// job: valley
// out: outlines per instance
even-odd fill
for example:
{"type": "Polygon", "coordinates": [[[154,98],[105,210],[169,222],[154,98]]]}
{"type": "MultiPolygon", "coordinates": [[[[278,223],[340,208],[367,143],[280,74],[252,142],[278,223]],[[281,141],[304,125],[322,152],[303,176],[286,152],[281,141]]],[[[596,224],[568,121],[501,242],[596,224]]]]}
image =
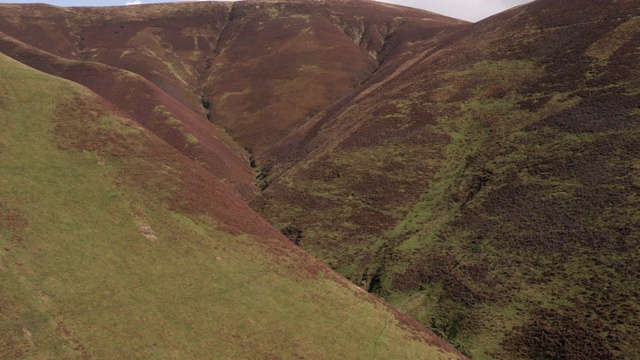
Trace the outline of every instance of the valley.
{"type": "Polygon", "coordinates": [[[632,359],[640,357],[640,160],[640,5],[635,1],[537,0],[473,24],[420,10],[363,0],[200,2],[97,8],[62,8],[45,5],[0,5],[0,122],[0,182],[0,284],[11,293],[1,300],[0,357],[101,358],[117,352],[120,356],[206,358],[214,351],[226,358],[319,358],[632,359]]]}

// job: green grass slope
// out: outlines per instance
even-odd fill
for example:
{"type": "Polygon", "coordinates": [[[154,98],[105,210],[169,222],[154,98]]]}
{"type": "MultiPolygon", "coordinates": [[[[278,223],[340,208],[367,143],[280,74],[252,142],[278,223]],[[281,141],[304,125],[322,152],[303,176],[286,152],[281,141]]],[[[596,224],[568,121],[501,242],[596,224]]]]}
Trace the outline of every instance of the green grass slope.
{"type": "Polygon", "coordinates": [[[361,89],[275,146],[261,161],[274,165],[265,181],[270,186],[251,205],[294,240],[354,282],[389,300],[477,359],[611,359],[640,357],[639,284],[640,216],[639,190],[640,106],[640,5],[635,1],[570,1],[539,0],[470,26],[426,46],[421,54],[379,77],[374,77],[361,89]]]}
{"type": "Polygon", "coordinates": [[[452,359],[461,357],[428,332],[369,295],[346,282],[305,253],[282,239],[281,235],[240,201],[227,186],[195,163],[114,110],[111,105],[82,86],[35,71],[0,54],[0,198],[0,359],[182,358],[307,358],[452,359]]]}

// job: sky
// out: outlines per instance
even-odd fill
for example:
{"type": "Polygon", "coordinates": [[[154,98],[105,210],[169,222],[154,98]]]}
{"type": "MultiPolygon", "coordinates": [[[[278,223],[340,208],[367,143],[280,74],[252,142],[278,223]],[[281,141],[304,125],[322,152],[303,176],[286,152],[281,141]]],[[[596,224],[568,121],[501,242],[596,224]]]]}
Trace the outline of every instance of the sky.
{"type": "MultiPolygon", "coordinates": [[[[448,16],[460,19],[474,22],[503,11],[515,6],[526,3],[532,0],[384,0],[384,2],[413,7],[422,9],[448,16]]],[[[34,1],[22,0],[0,0],[0,3],[46,3],[58,6],[106,6],[129,5],[144,3],[148,3],[169,2],[169,0],[98,0],[90,1],[68,0],[38,0],[34,1]]]]}

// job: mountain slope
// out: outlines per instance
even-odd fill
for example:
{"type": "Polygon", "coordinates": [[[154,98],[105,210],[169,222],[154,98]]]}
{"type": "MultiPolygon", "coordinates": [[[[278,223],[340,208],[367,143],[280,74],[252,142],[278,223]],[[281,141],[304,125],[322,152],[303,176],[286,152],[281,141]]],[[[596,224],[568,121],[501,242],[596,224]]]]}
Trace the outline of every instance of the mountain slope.
{"type": "Polygon", "coordinates": [[[3,52],[42,71],[78,82],[90,88],[132,116],[140,123],[183,153],[203,164],[214,174],[231,184],[245,200],[255,195],[253,158],[317,113],[349,92],[376,70],[378,62],[391,61],[410,52],[404,42],[437,34],[460,25],[461,21],[413,9],[385,5],[368,1],[323,1],[310,3],[249,2],[229,3],[213,2],[162,4],[124,7],[90,8],[61,8],[45,5],[0,5],[0,28],[3,52]],[[212,126],[205,117],[226,130],[212,126]]]}
{"type": "Polygon", "coordinates": [[[639,105],[640,7],[636,1],[601,2],[540,0],[504,13],[424,44],[424,50],[401,65],[379,72],[360,89],[284,139],[258,161],[274,165],[265,173],[267,190],[250,204],[292,239],[356,283],[390,300],[477,358],[638,358],[638,295],[640,291],[638,260],[640,218],[638,196],[639,105]]]}
{"type": "Polygon", "coordinates": [[[43,5],[2,5],[0,31],[44,51],[69,59],[103,63],[138,74],[153,83],[182,104],[226,129],[246,148],[259,155],[279,139],[346,94],[370,76],[378,64],[405,50],[403,42],[436,34],[465,22],[418,10],[387,5],[371,1],[330,1],[307,2],[265,2],[261,1],[181,3],[101,8],[59,8],[43,5]]]}
{"type": "Polygon", "coordinates": [[[446,344],[378,300],[351,285],[290,243],[236,197],[233,191],[208,172],[123,115],[116,107],[79,85],[40,73],[0,54],[0,172],[0,288],[0,356],[4,359],[41,358],[258,358],[274,357],[331,358],[459,358],[446,344]]]}
{"type": "Polygon", "coordinates": [[[203,97],[208,100],[211,120],[224,127],[258,156],[283,137],[350,92],[367,79],[376,71],[380,63],[392,58],[405,49],[402,44],[415,38],[429,37],[460,25],[461,21],[414,9],[390,6],[370,1],[266,2],[234,2],[227,24],[219,40],[204,87],[203,97]]]}
{"type": "Polygon", "coordinates": [[[42,4],[22,5],[2,4],[0,31],[48,53],[71,60],[87,60],[117,67],[141,75],[191,109],[202,114],[200,99],[194,92],[198,86],[199,71],[202,71],[205,56],[215,48],[215,44],[225,23],[230,3],[210,2],[197,3],[155,4],[141,6],[61,8],[42,4]]]}
{"type": "Polygon", "coordinates": [[[120,109],[121,112],[133,117],[137,122],[160,137],[179,151],[201,164],[215,175],[225,180],[244,198],[252,198],[255,192],[254,175],[249,165],[249,160],[242,149],[223,131],[216,127],[201,116],[189,109],[147,80],[131,72],[98,63],[65,59],[30,46],[10,36],[0,33],[0,51],[36,69],[77,82],[88,87],[120,109]]]}
{"type": "MultiPolygon", "coordinates": [[[[472,25],[422,11],[368,1],[289,1],[154,5],[106,9],[5,5],[0,6],[0,51],[32,67],[84,84],[103,98],[93,98],[116,116],[130,117],[162,139],[136,149],[130,167],[140,172],[118,171],[103,188],[120,190],[134,207],[129,225],[115,227],[149,238],[185,239],[183,216],[189,217],[188,228],[207,238],[238,244],[247,232],[263,239],[282,237],[246,207],[215,176],[234,187],[251,206],[288,237],[363,288],[390,301],[473,357],[508,359],[552,358],[575,359],[640,358],[638,313],[640,229],[639,175],[640,71],[640,6],[637,1],[538,0],[472,25]],[[159,160],[167,155],[190,170],[175,173],[159,160]],[[163,141],[191,159],[172,153],[163,141]]],[[[299,295],[314,282],[297,287],[287,280],[289,271],[307,273],[319,264],[286,260],[285,252],[306,256],[294,245],[268,241],[258,250],[245,241],[235,257],[249,259],[274,255],[262,265],[288,275],[278,281],[299,295]]],[[[61,125],[63,150],[86,150],[91,157],[105,144],[121,144],[122,137],[93,132],[83,138],[83,127],[61,125]]],[[[223,328],[225,343],[239,347],[236,335],[256,326],[266,331],[288,315],[284,310],[265,323],[250,315],[223,328]]],[[[15,198],[4,214],[12,230],[33,225],[17,213],[36,211],[15,198]]],[[[372,357],[410,357],[415,354],[381,354],[380,341],[368,339],[352,352],[372,357]]],[[[31,200],[40,209],[53,209],[62,214],[77,208],[72,201],[43,203],[31,200]]],[[[294,356],[295,343],[282,349],[254,347],[258,357],[282,353],[294,356]]],[[[269,293],[259,282],[228,281],[243,288],[269,293]]],[[[210,254],[201,261],[223,265],[228,256],[210,254]]],[[[309,343],[305,357],[316,357],[316,349],[330,340],[309,343]]],[[[22,333],[16,328],[10,340],[29,338],[29,326],[22,333]]],[[[356,346],[337,342],[334,357],[346,357],[340,348],[356,346]]],[[[22,177],[4,188],[22,190],[22,177]]],[[[93,119],[95,108],[72,118],[93,119]]],[[[53,231],[45,227],[33,229],[32,237],[53,231]]],[[[322,304],[344,301],[313,295],[322,304]]],[[[186,267],[187,250],[173,268],[186,267]]],[[[253,312],[261,308],[255,300],[245,300],[253,312]]],[[[19,240],[25,235],[13,231],[4,238],[19,240]]],[[[228,270],[244,268],[246,261],[235,261],[228,270]]],[[[369,321],[389,318],[381,309],[369,321]]],[[[15,289],[26,281],[10,278],[15,289]]],[[[302,329],[283,325],[293,335],[302,329]]],[[[271,341],[273,334],[252,333],[271,341]]],[[[259,278],[260,270],[249,270],[247,274],[259,278]]],[[[114,161],[93,157],[108,166],[114,161]]],[[[42,181],[56,183],[49,174],[42,181]]],[[[171,287],[188,286],[169,281],[171,287]]]]}

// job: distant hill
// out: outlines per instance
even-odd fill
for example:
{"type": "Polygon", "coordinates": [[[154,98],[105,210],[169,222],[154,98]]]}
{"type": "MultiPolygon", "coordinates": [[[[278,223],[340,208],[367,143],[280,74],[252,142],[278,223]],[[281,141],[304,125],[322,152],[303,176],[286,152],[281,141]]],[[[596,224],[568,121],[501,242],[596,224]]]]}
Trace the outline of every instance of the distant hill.
{"type": "MultiPolygon", "coordinates": [[[[42,286],[62,292],[79,270],[65,264],[71,259],[122,259],[127,276],[111,276],[112,286],[133,302],[158,297],[158,287],[142,285],[142,293],[122,290],[167,271],[161,263],[177,271],[191,258],[196,269],[210,269],[226,263],[220,249],[227,249],[238,260],[218,274],[242,289],[218,310],[246,301],[242,311],[222,329],[228,354],[316,358],[329,342],[336,358],[430,358],[420,347],[440,342],[402,315],[387,331],[390,308],[353,287],[305,253],[302,248],[363,289],[381,297],[431,329],[471,358],[518,359],[639,359],[640,227],[640,4],[636,1],[537,0],[473,24],[414,9],[370,1],[262,1],[181,3],[107,8],[60,8],[43,5],[0,5],[0,52],[37,70],[84,85],[78,106],[68,99],[79,97],[54,90],[40,96],[50,107],[34,110],[44,127],[32,136],[44,139],[41,147],[31,147],[20,127],[0,134],[0,151],[16,170],[25,162],[15,152],[79,157],[62,167],[86,161],[100,163],[90,179],[73,185],[67,178],[20,170],[0,197],[6,203],[5,218],[22,225],[1,239],[60,234],[75,227],[60,221],[34,228],[39,210],[72,219],[91,203],[104,201],[90,224],[102,216],[116,217],[95,233],[84,227],[78,234],[102,234],[106,240],[126,231],[156,244],[164,237],[182,244],[157,257],[141,247],[123,247],[112,254],[99,247],[95,256],[57,239],[52,248],[74,252],[70,257],[35,255],[45,244],[19,251],[27,257],[43,256],[45,266],[10,279],[12,286],[42,286]],[[371,325],[332,320],[323,325],[337,332],[290,340],[303,332],[295,320],[352,301],[359,310],[328,316],[361,318],[371,325]],[[20,195],[37,189],[65,194],[66,204],[44,199],[25,203],[20,195]],[[283,305],[270,319],[260,321],[256,295],[267,292],[270,306],[283,305]],[[300,298],[315,300],[294,315],[285,311],[300,298]],[[149,269],[141,278],[129,267],[139,257],[149,269]],[[356,327],[356,342],[334,342],[352,331],[356,327]],[[274,283],[248,281],[267,271],[274,283]],[[80,123],[58,121],[61,107],[66,119],[94,119],[80,123]],[[370,341],[371,327],[390,339],[370,341]],[[110,200],[129,210],[109,213],[110,200]],[[216,249],[206,245],[219,237],[228,239],[216,249]],[[263,342],[254,329],[273,331],[263,342]],[[306,353],[294,353],[295,344],[305,344],[306,353]],[[84,195],[72,196],[84,182],[86,187],[84,195]],[[124,120],[104,123],[104,114],[124,120]],[[278,296],[290,292],[292,297],[283,304],[278,296]],[[407,330],[427,341],[415,343],[407,330]],[[268,347],[283,340],[290,347],[268,347]],[[256,260],[256,270],[243,268],[256,260]]],[[[219,314],[204,304],[201,312],[164,314],[162,318],[180,326],[161,336],[171,340],[157,357],[170,355],[170,343],[188,347],[176,351],[198,357],[201,346],[178,340],[195,314],[219,314]]],[[[0,106],[29,106],[35,102],[5,97],[0,106]]],[[[11,339],[37,338],[17,325],[11,339]]],[[[170,281],[171,295],[188,286],[175,279],[170,281]]],[[[201,290],[209,295],[219,285],[213,280],[201,290]]],[[[43,305],[24,288],[19,288],[37,306],[43,305]]],[[[94,280],[113,268],[96,269],[94,280]]],[[[24,85],[5,80],[7,90],[24,85]]],[[[97,343],[108,350],[108,335],[97,343]]],[[[7,66],[28,70],[6,59],[7,66]]],[[[187,278],[201,279],[195,269],[187,278]]]]}

